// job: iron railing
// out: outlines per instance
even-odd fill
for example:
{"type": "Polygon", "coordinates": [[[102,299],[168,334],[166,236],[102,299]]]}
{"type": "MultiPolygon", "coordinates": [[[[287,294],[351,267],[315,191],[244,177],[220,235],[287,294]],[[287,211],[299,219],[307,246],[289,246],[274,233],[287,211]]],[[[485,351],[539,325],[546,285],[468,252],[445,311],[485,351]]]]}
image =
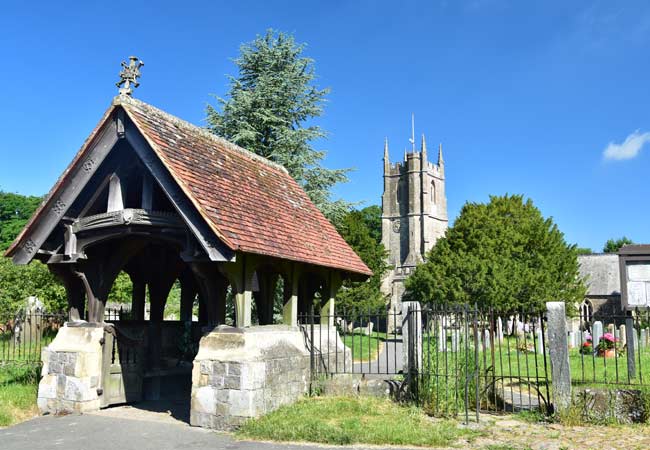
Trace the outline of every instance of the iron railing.
{"type": "Polygon", "coordinates": [[[310,313],[298,317],[311,355],[313,380],[320,375],[353,374],[380,377],[400,382],[399,393],[422,405],[435,415],[478,415],[479,411],[511,412],[525,410],[551,410],[549,399],[550,367],[547,358],[544,315],[533,311],[521,311],[507,314],[466,305],[452,306],[414,306],[403,313],[395,311],[340,313],[333,316],[310,313]]]}
{"type": "Polygon", "coordinates": [[[621,385],[628,386],[650,384],[650,311],[637,309],[621,313],[602,316],[587,315],[582,308],[577,317],[569,320],[574,329],[568,333],[570,366],[572,383],[575,387],[597,387],[621,385]]]}
{"type": "Polygon", "coordinates": [[[41,350],[53,340],[58,330],[67,321],[67,314],[58,313],[30,312],[18,314],[0,316],[0,365],[11,364],[28,364],[32,365],[41,363],[41,350]]]}

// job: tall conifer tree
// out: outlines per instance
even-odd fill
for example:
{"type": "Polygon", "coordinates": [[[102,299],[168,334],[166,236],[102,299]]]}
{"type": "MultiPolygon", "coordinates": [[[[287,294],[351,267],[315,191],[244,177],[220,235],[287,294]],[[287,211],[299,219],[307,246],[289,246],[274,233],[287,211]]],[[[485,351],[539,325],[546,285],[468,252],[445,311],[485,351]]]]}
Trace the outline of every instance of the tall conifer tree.
{"type": "Polygon", "coordinates": [[[350,208],[349,204],[342,200],[332,201],[330,191],[335,184],[347,181],[347,169],[326,169],[320,164],[326,153],[312,148],[312,142],[325,137],[327,133],[311,120],[321,116],[328,89],[319,89],[313,83],[315,78],[314,61],[302,55],[305,44],[297,44],[291,35],[268,30],[264,36],[258,36],[251,42],[240,46],[240,56],[234,60],[239,72],[237,77],[230,76],[230,88],[226,98],[218,98],[219,109],[207,106],[207,120],[210,130],[234,143],[284,166],[296,181],[301,184],[311,199],[332,222],[338,223],[350,208]]]}

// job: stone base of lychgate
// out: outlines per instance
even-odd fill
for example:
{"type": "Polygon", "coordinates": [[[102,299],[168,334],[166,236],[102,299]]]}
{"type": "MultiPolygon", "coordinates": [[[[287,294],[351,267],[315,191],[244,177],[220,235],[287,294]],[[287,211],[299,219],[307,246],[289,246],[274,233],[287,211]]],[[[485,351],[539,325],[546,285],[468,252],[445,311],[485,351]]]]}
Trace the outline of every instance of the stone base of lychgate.
{"type": "Polygon", "coordinates": [[[276,409],[282,405],[292,403],[305,394],[309,386],[310,370],[310,354],[305,345],[305,336],[299,329],[280,325],[247,328],[243,329],[220,326],[201,339],[198,353],[193,364],[190,418],[191,425],[220,430],[227,430],[239,426],[247,419],[261,416],[276,409]]]}
{"type": "Polygon", "coordinates": [[[98,410],[100,406],[99,390],[102,365],[102,341],[105,329],[101,326],[95,327],[89,326],[71,327],[66,325],[59,330],[55,338],[48,347],[42,350],[42,378],[39,384],[37,403],[39,410],[43,413],[59,414],[64,413],[78,413],[98,410]]]}

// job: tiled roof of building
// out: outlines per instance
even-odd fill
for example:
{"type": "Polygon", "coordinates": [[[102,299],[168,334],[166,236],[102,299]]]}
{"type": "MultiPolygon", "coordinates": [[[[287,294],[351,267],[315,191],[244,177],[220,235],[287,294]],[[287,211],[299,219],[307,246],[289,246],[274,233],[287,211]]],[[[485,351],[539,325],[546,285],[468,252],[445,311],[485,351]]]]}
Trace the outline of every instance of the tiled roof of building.
{"type": "Polygon", "coordinates": [[[358,274],[371,275],[369,269],[310,200],[304,191],[283,167],[216,136],[204,129],[191,124],[136,99],[122,96],[114,100],[114,108],[122,106],[179,185],[218,237],[232,250],[264,255],[338,269],[358,274]]]}

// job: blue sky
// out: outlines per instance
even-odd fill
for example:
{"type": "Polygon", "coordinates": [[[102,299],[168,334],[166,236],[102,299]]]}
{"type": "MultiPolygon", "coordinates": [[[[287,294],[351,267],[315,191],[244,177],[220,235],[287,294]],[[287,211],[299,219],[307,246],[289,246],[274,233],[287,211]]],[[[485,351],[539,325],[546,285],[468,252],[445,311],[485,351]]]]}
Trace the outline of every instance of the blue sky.
{"type": "Polygon", "coordinates": [[[546,216],[552,216],[571,242],[599,250],[608,238],[626,235],[638,242],[650,242],[650,141],[650,3],[645,1],[422,1],[232,1],[177,2],[93,2],[13,2],[4,5],[0,20],[0,132],[0,190],[39,195],[45,194],[97,122],[115,94],[120,61],[135,53],[146,63],[136,97],[197,124],[204,124],[205,105],[227,90],[226,74],[237,73],[231,59],[237,55],[239,45],[270,27],[294,33],[298,41],[308,43],[306,54],[315,59],[319,86],[333,89],[320,124],[331,136],[316,145],[328,151],[327,167],[354,167],[350,182],[337,188],[336,194],[354,202],[379,203],[382,189],[381,164],[384,136],[389,138],[392,160],[397,160],[409,144],[411,112],[415,113],[416,134],[425,133],[430,149],[442,141],[445,154],[449,213],[453,219],[465,201],[486,201],[490,194],[521,193],[532,198],[546,216]]]}

